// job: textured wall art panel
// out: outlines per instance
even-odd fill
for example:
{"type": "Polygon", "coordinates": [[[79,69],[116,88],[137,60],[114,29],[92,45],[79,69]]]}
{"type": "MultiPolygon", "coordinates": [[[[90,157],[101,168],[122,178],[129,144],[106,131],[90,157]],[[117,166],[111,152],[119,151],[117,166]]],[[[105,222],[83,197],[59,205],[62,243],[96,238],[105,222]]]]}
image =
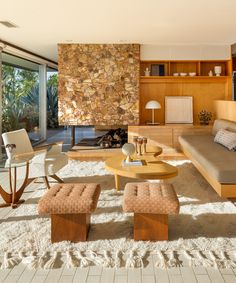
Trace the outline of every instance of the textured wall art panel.
{"type": "Polygon", "coordinates": [[[62,125],[118,125],[139,124],[139,72],[140,46],[137,44],[58,44],[58,51],[59,85],[58,87],[59,101],[59,123],[62,125]]]}

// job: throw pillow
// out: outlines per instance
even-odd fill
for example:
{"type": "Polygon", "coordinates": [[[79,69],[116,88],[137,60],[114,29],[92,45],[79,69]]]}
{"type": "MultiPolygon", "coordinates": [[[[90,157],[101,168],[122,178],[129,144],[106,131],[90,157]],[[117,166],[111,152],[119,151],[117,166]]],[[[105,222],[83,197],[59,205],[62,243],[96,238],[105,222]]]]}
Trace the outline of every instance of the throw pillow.
{"type": "Polygon", "coordinates": [[[220,129],[217,133],[214,139],[214,142],[218,143],[224,146],[230,150],[232,151],[236,151],[236,133],[223,129],[220,129]]]}

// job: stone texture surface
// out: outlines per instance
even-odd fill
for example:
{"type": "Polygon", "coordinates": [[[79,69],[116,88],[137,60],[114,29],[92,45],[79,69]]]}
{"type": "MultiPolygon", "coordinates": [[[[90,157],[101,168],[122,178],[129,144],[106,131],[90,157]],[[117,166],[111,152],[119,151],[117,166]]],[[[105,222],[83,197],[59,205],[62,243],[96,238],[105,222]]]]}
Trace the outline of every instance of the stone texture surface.
{"type": "Polygon", "coordinates": [[[59,123],[62,125],[118,125],[139,124],[139,72],[140,46],[137,44],[58,44],[59,85],[58,89],[59,95],[59,123]]]}

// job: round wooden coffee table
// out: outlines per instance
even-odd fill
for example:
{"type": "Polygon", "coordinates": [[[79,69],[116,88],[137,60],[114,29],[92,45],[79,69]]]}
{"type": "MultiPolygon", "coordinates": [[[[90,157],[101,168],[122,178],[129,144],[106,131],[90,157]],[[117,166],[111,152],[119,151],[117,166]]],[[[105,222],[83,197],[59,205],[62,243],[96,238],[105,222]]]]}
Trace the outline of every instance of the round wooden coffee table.
{"type": "Polygon", "coordinates": [[[138,159],[142,160],[143,166],[123,166],[123,162],[125,159],[124,155],[120,154],[114,157],[108,158],[105,162],[105,168],[113,173],[115,177],[115,186],[117,190],[120,190],[120,178],[121,176],[125,177],[141,179],[148,180],[161,180],[170,178],[174,177],[178,175],[178,169],[175,167],[165,162],[159,160],[158,161],[156,157],[161,154],[162,150],[160,147],[155,147],[153,151],[149,151],[141,156],[133,156],[132,158],[136,160],[138,159]]]}

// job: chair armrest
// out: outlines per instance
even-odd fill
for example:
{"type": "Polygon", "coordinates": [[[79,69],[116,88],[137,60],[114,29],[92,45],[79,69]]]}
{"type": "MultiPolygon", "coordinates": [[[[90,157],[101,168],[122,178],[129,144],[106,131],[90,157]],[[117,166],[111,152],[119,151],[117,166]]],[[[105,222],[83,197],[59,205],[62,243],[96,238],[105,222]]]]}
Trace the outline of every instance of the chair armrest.
{"type": "Polygon", "coordinates": [[[62,149],[63,141],[58,141],[60,142],[56,142],[48,144],[46,144],[41,146],[33,147],[37,150],[39,149],[43,149],[47,150],[48,154],[58,154],[62,152],[62,149]]]}
{"type": "Polygon", "coordinates": [[[50,143],[38,146],[35,146],[34,149],[39,150],[37,149],[42,149],[50,147],[57,145],[61,145],[65,142],[61,141],[60,141],[58,142],[50,143]]]}
{"type": "Polygon", "coordinates": [[[40,149],[42,150],[37,150],[30,152],[23,153],[19,154],[15,154],[14,157],[15,158],[17,159],[18,158],[31,157],[29,156],[35,157],[33,156],[41,154],[44,153],[48,152],[44,149],[40,149]]]}

